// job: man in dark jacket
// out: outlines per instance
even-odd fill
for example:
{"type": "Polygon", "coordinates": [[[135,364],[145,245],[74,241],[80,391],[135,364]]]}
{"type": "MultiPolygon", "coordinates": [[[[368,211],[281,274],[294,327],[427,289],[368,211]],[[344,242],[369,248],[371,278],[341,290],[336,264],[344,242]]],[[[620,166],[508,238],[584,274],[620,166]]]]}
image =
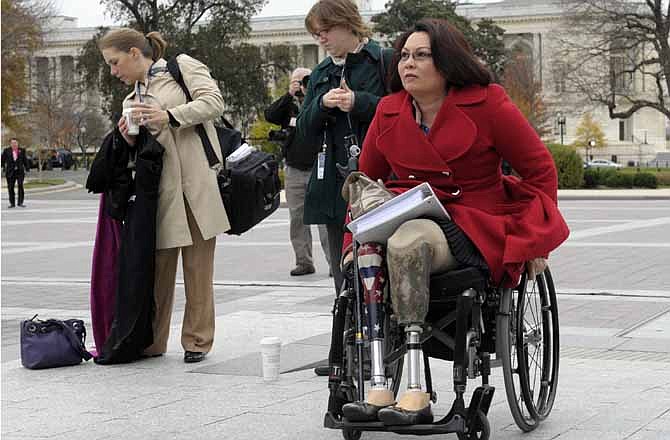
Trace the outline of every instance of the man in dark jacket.
{"type": "Polygon", "coordinates": [[[25,207],[24,203],[24,183],[25,173],[29,172],[30,168],[25,149],[19,148],[19,144],[17,138],[10,138],[10,147],[3,149],[1,161],[7,182],[9,199],[9,208],[15,208],[15,184],[18,183],[18,207],[25,207]]]}
{"type": "MultiPolygon", "coordinates": [[[[281,126],[281,131],[270,131],[270,140],[282,142],[282,152],[286,162],[285,175],[285,191],[290,217],[290,240],[295,253],[296,267],[290,271],[290,275],[295,276],[310,274],[315,272],[312,254],[312,242],[311,227],[303,223],[305,193],[313,164],[316,158],[317,152],[315,148],[301,145],[296,141],[295,134],[296,119],[304,97],[310,70],[305,68],[297,68],[292,72],[288,92],[270,105],[265,111],[265,117],[267,121],[281,126]]],[[[327,239],[327,231],[324,225],[318,225],[320,241],[327,260],[330,266],[330,256],[327,239]]]]}

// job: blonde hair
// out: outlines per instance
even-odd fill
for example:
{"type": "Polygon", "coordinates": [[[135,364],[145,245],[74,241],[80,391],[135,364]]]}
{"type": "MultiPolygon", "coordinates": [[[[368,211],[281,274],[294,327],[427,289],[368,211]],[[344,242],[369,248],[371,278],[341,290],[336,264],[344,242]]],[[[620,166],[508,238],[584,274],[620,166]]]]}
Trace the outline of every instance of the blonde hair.
{"type": "Polygon", "coordinates": [[[312,6],[305,19],[305,26],[309,33],[315,34],[319,31],[318,26],[329,28],[336,26],[341,26],[350,30],[355,35],[360,38],[370,37],[372,34],[369,28],[364,22],[359,12],[357,5],[352,0],[320,0],[312,6]]]}
{"type": "Polygon", "coordinates": [[[135,29],[127,28],[120,28],[108,32],[98,41],[98,47],[101,51],[108,48],[113,48],[125,52],[129,52],[132,47],[135,47],[141,51],[142,55],[155,61],[163,57],[167,44],[159,32],[151,32],[145,35],[135,29]]]}

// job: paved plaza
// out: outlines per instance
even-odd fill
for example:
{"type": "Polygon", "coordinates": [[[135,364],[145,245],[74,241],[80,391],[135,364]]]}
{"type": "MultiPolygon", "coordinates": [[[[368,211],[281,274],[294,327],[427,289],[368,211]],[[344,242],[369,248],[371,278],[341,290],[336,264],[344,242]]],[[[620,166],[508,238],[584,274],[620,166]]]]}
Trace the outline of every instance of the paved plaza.
{"type": "MultiPolygon", "coordinates": [[[[244,237],[222,237],[218,240],[215,266],[216,336],[213,350],[202,364],[184,364],[179,339],[180,321],[183,308],[183,284],[179,280],[168,355],[127,365],[99,366],[89,362],[74,367],[37,371],[20,367],[18,322],[39,313],[41,318],[83,318],[90,330],[89,295],[90,266],[99,199],[79,189],[55,193],[27,194],[25,209],[6,210],[6,199],[2,200],[2,439],[236,439],[339,439],[342,433],[321,427],[327,399],[327,378],[314,376],[310,367],[327,357],[333,296],[332,281],[315,235],[316,274],[300,277],[288,276],[294,260],[288,237],[288,212],[284,207],[244,237]],[[265,336],[279,336],[283,342],[280,381],[267,385],[261,377],[259,341],[265,336]]],[[[560,205],[572,231],[570,239],[549,258],[557,285],[561,330],[561,358],[558,394],[552,414],[533,432],[525,435],[516,427],[506,403],[501,369],[494,370],[492,380],[497,389],[489,415],[493,439],[563,440],[582,439],[617,440],[670,439],[670,237],[670,198],[667,192],[617,194],[561,193],[560,205]]],[[[452,402],[450,362],[435,361],[433,375],[439,398],[434,411],[440,417],[447,412],[452,402]]],[[[392,433],[363,433],[363,439],[402,438],[392,433]]],[[[66,179],[82,183],[82,174],[65,174],[66,179]]]]}

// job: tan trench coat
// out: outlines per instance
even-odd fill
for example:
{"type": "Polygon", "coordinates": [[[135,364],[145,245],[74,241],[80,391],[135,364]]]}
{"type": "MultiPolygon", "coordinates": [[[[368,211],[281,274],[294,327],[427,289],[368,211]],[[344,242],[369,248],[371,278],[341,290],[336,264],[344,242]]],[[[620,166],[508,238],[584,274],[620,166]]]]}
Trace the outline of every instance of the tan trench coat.
{"type": "MultiPolygon", "coordinates": [[[[160,72],[147,78],[144,83],[140,83],[140,91],[145,103],[158,103],[163,110],[168,110],[181,125],[177,128],[167,125],[159,129],[149,126],[150,131],[164,147],[163,168],[160,181],[157,220],[157,249],[190,246],[193,242],[188,226],[184,199],[186,199],[204,239],[209,239],[231,228],[218,190],[215,171],[210,168],[200,139],[193,126],[203,122],[219,160],[221,153],[216,142],[217,136],[212,121],[220,117],[224,107],[222,95],[207,66],[183,53],[177,59],[186,84],[193,98],[188,104],[181,89],[168,71],[160,72]]],[[[160,58],[152,67],[157,68],[166,66],[167,62],[160,58]]],[[[134,90],[123,102],[137,100],[134,90]]]]}

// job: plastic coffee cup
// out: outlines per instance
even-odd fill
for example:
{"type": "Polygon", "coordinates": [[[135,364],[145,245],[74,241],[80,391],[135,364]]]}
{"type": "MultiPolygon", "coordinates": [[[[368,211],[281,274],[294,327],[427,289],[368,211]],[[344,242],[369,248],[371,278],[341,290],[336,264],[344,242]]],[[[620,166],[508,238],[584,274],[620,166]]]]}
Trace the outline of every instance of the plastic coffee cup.
{"type": "Polygon", "coordinates": [[[262,368],[264,381],[268,382],[275,381],[279,379],[281,345],[281,340],[277,337],[266,337],[261,340],[262,368]]]}
{"type": "Polygon", "coordinates": [[[124,108],[122,113],[125,118],[128,129],[128,135],[139,135],[139,125],[132,116],[133,108],[124,108]]]}

